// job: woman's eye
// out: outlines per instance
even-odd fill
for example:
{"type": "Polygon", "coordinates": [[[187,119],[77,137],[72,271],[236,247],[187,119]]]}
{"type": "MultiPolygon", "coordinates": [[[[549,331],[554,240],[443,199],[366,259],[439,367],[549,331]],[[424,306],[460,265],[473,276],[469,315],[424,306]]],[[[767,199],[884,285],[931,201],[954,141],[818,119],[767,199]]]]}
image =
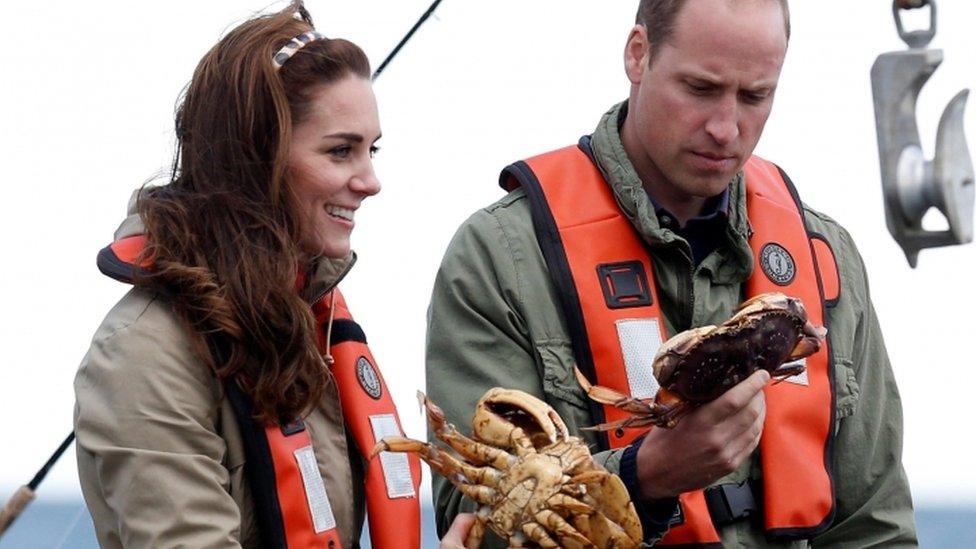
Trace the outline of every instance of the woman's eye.
{"type": "Polygon", "coordinates": [[[373,158],[380,151],[380,147],[374,145],[372,146],[371,146],[369,150],[370,158],[373,158]]]}
{"type": "Polygon", "coordinates": [[[329,150],[328,154],[338,158],[346,158],[349,154],[352,148],[348,145],[341,145],[336,147],[329,150]]]}

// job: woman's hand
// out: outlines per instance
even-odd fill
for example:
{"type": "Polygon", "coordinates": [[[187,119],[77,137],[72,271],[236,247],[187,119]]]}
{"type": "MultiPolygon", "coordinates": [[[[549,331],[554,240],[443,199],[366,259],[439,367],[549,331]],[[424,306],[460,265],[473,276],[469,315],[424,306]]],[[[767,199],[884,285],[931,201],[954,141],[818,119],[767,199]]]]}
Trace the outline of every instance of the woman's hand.
{"type": "Polygon", "coordinates": [[[475,521],[475,515],[471,513],[462,513],[457,515],[449,530],[441,540],[440,549],[464,549],[464,542],[471,528],[475,521]]]}

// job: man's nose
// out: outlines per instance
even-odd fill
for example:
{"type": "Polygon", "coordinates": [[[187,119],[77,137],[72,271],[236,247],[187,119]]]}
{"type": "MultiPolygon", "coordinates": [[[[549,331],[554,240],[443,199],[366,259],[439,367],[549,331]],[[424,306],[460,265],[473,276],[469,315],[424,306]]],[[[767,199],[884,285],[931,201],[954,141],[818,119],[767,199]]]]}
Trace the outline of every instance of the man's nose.
{"type": "Polygon", "coordinates": [[[710,116],[706,123],[705,130],[719,146],[725,146],[733,142],[739,136],[739,106],[736,97],[732,96],[723,97],[723,99],[715,104],[710,116]]]}

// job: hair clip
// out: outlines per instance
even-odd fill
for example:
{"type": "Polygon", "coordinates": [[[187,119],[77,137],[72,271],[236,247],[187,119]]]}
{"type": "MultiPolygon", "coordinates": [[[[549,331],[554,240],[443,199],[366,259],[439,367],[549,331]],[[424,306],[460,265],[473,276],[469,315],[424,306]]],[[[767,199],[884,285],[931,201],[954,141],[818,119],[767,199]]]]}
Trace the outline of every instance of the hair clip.
{"type": "Polygon", "coordinates": [[[305,46],[317,40],[325,39],[326,37],[317,31],[313,30],[300,34],[293,38],[280,49],[272,58],[272,62],[276,70],[280,69],[286,61],[305,46]]]}

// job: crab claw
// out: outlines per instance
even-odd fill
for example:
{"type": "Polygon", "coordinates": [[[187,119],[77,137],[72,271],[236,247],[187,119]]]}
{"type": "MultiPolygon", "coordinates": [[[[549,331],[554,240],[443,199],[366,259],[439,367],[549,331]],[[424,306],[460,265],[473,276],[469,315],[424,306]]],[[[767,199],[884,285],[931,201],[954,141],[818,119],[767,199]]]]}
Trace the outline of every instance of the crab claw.
{"type": "Polygon", "coordinates": [[[629,396],[604,386],[596,385],[592,385],[582,372],[574,365],[574,372],[578,382],[590,398],[600,403],[617,406],[629,400],[633,400],[629,396]]]}
{"type": "Polygon", "coordinates": [[[473,431],[478,439],[498,447],[511,447],[513,434],[518,430],[528,436],[534,446],[541,447],[566,439],[569,435],[568,429],[560,417],[543,401],[522,391],[495,387],[488,391],[477,403],[473,422],[473,431]]]}
{"type": "Polygon", "coordinates": [[[425,412],[429,423],[434,432],[439,433],[447,429],[453,428],[447,422],[443,410],[421,391],[417,391],[417,398],[420,403],[421,407],[425,412]]]}
{"type": "Polygon", "coordinates": [[[788,359],[790,361],[809,356],[819,351],[822,343],[826,339],[827,329],[824,327],[814,325],[811,321],[806,321],[803,328],[803,336],[797,342],[788,359]]]}

